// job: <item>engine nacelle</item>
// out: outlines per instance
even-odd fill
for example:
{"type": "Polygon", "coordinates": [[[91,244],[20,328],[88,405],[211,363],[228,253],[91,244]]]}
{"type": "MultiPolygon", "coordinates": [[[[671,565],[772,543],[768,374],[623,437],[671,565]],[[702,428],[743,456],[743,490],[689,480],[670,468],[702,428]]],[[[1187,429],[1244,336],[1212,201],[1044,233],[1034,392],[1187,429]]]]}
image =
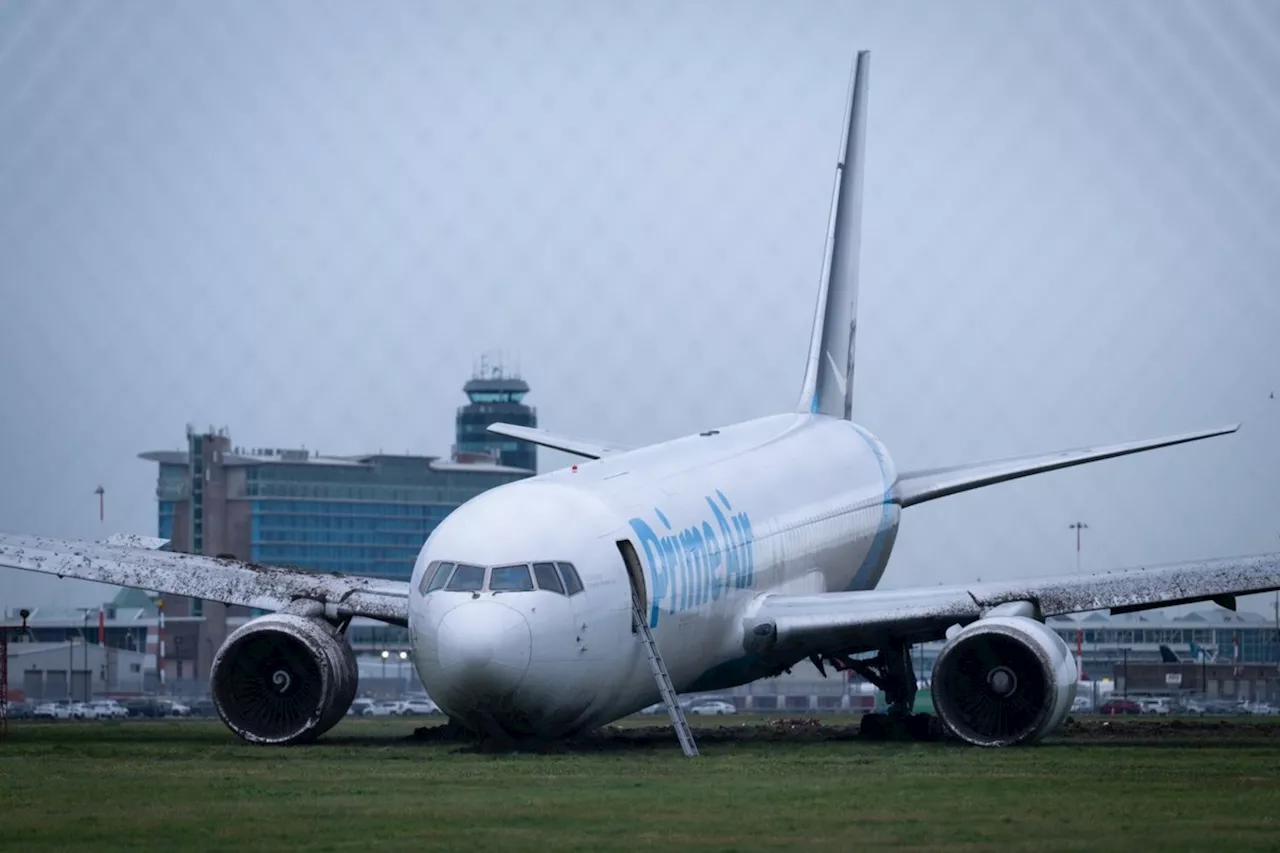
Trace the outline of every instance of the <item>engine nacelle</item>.
{"type": "Polygon", "coordinates": [[[211,676],[213,702],[220,717],[231,730],[247,741],[263,744],[300,744],[316,739],[343,718],[355,698],[358,682],[358,665],[350,642],[324,619],[281,612],[258,617],[237,629],[227,638],[213,660],[211,676]]]}
{"type": "Polygon", "coordinates": [[[1075,659],[1066,643],[1056,633],[1038,621],[1024,616],[994,616],[974,622],[957,633],[941,650],[933,668],[932,693],[936,714],[951,732],[967,742],[982,746],[1009,746],[1037,741],[1061,726],[1073,706],[1078,681],[1075,659]]]}

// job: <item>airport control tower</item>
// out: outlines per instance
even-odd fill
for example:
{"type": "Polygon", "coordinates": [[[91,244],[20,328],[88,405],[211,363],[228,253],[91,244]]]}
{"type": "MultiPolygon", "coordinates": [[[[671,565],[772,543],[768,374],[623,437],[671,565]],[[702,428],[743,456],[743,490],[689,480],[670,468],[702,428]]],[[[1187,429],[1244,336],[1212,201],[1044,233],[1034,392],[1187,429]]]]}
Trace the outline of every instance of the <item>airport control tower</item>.
{"type": "Polygon", "coordinates": [[[536,445],[487,432],[488,425],[499,421],[529,427],[537,426],[536,409],[523,403],[523,398],[531,388],[516,372],[505,372],[502,362],[489,354],[480,358],[478,368],[463,389],[471,402],[457,410],[455,456],[460,459],[467,455],[479,453],[496,455],[501,465],[537,471],[536,445]]]}

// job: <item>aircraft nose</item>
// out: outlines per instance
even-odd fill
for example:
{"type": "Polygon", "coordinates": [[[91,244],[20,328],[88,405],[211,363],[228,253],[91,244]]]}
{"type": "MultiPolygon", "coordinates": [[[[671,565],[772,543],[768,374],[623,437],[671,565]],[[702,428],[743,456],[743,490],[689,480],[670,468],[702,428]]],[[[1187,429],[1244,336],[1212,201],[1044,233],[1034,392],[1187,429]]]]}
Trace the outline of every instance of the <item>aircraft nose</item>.
{"type": "Polygon", "coordinates": [[[462,604],[446,613],[439,624],[437,636],[437,652],[441,676],[449,692],[456,696],[506,698],[518,688],[529,666],[531,647],[530,629],[523,615],[507,605],[490,601],[476,601],[462,604]]]}

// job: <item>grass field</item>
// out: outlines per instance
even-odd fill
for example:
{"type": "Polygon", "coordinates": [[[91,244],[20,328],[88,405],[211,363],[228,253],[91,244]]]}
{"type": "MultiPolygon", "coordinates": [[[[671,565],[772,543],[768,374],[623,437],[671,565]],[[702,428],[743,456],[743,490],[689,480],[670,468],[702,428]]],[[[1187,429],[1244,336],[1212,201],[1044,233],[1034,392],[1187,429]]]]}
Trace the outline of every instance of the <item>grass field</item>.
{"type": "Polygon", "coordinates": [[[1275,850],[1280,847],[1280,722],[1171,723],[1115,719],[1075,726],[1039,747],[988,751],[955,745],[867,743],[857,739],[847,717],[792,729],[747,716],[701,722],[699,758],[684,759],[671,733],[635,728],[552,754],[482,754],[470,746],[410,738],[417,722],[347,719],[316,746],[283,749],[243,746],[219,722],[13,723],[0,748],[0,847],[13,851],[261,849],[339,850],[620,851],[693,848],[718,851],[1009,850],[1275,850]]]}

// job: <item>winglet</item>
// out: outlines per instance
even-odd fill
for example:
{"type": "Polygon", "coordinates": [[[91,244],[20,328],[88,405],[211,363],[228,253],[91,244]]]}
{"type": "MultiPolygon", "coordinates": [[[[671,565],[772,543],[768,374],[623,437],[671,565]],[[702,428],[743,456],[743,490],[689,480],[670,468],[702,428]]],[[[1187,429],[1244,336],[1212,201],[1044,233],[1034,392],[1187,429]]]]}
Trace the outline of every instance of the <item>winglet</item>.
{"type": "Polygon", "coordinates": [[[867,100],[869,80],[869,51],[859,51],[850,81],[841,151],[837,165],[819,291],[812,328],[806,369],[796,410],[852,419],[852,405],[857,304],[867,100]]]}

